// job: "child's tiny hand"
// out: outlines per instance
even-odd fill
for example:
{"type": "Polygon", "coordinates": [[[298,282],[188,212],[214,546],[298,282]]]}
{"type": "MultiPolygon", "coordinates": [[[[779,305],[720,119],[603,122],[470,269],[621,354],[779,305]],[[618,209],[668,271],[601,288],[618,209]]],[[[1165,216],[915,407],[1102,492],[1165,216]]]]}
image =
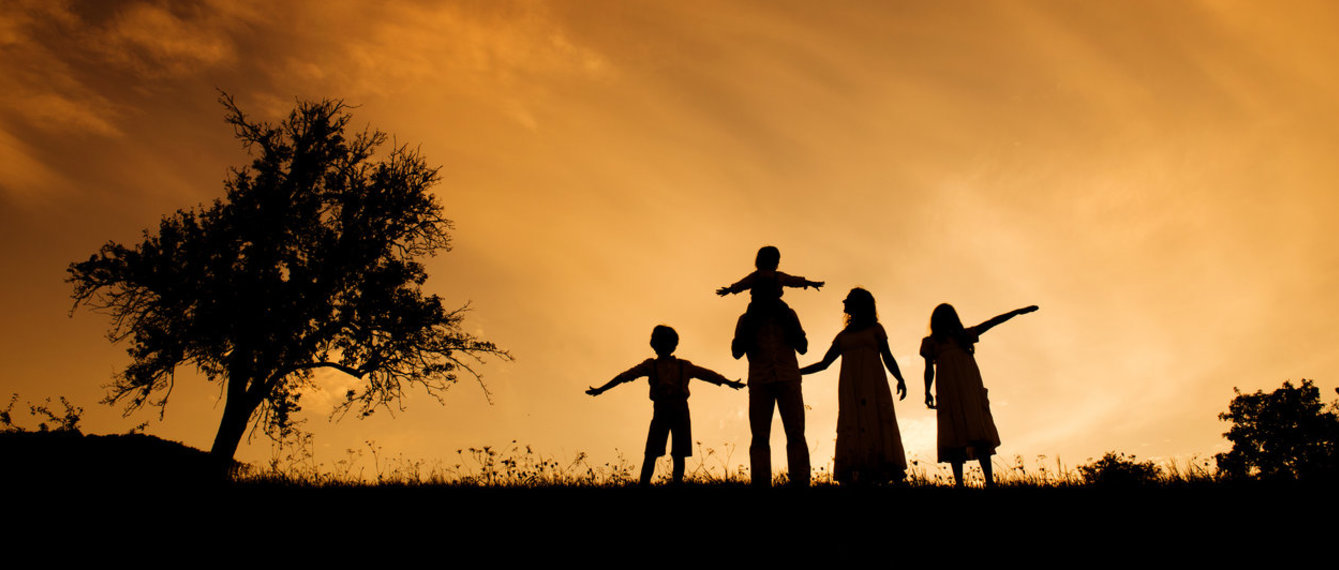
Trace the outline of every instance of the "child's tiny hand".
{"type": "Polygon", "coordinates": [[[716,294],[719,296],[726,296],[731,293],[729,287],[722,287],[716,290],[716,294]]]}
{"type": "Polygon", "coordinates": [[[727,385],[736,390],[738,390],[744,387],[745,383],[741,381],[727,381],[727,385]]]}
{"type": "Polygon", "coordinates": [[[817,290],[821,290],[821,289],[825,284],[825,282],[810,282],[810,286],[817,290]]]}
{"type": "Polygon", "coordinates": [[[584,392],[592,396],[598,396],[601,392],[598,388],[592,387],[590,387],[584,392]]]}

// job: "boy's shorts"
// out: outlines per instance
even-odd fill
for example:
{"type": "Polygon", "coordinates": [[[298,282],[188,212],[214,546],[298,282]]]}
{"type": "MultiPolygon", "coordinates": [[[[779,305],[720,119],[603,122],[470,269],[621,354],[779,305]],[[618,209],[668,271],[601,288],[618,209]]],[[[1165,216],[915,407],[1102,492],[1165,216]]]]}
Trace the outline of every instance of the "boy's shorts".
{"type": "Polygon", "coordinates": [[[688,457],[692,455],[691,425],[687,398],[664,398],[653,402],[653,417],[651,421],[645,451],[646,456],[658,457],[665,454],[667,440],[673,435],[673,444],[670,453],[673,457],[688,457]]]}

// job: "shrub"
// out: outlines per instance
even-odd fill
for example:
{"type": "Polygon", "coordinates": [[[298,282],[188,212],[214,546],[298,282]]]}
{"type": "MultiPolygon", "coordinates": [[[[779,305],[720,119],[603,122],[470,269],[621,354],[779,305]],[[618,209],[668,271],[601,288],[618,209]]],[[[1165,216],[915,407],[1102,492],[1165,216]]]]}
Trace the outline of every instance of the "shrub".
{"type": "Polygon", "coordinates": [[[1135,456],[1114,452],[1108,452],[1101,459],[1078,468],[1085,483],[1092,485],[1115,486],[1144,486],[1158,483],[1162,475],[1162,470],[1151,461],[1138,462],[1135,456]]]}

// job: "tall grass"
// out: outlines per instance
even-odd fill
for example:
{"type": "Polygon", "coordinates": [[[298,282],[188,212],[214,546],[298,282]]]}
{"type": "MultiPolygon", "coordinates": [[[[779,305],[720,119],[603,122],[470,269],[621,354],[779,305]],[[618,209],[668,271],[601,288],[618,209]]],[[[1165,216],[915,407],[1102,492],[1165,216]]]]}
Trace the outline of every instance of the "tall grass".
{"type": "MultiPolygon", "coordinates": [[[[562,487],[573,488],[610,488],[636,485],[640,456],[631,459],[619,450],[613,460],[595,464],[584,451],[565,458],[541,453],[514,440],[504,447],[485,446],[457,449],[453,458],[428,461],[386,454],[380,445],[367,440],[361,448],[345,450],[344,455],[328,464],[316,460],[310,435],[277,446],[266,465],[254,466],[239,475],[242,480],[317,486],[420,485],[451,487],[497,488],[562,487]]],[[[992,463],[996,483],[1003,488],[1063,488],[1111,484],[1133,484],[1161,486],[1213,482],[1218,478],[1211,459],[1196,457],[1180,461],[1138,462],[1134,456],[1112,453],[1077,467],[1068,466],[1058,457],[1039,455],[1032,459],[995,457],[992,463]]],[[[751,481],[746,456],[738,459],[734,443],[715,448],[696,442],[697,449],[686,465],[685,483],[691,486],[744,486],[751,481]]],[[[911,457],[904,487],[951,487],[954,483],[950,465],[911,457]]],[[[829,466],[818,466],[811,475],[814,487],[836,486],[829,466]]],[[[966,486],[984,487],[984,476],[974,461],[963,472],[966,486]]],[[[671,468],[668,456],[657,460],[656,483],[666,482],[671,468]]],[[[774,483],[785,483],[785,474],[776,476],[774,483]]]]}

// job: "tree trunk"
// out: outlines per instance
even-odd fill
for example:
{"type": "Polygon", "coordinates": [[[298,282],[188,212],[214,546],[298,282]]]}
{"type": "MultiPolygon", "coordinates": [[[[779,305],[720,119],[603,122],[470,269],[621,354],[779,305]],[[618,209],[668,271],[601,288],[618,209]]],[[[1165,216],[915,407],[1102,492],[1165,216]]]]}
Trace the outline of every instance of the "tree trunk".
{"type": "Polygon", "coordinates": [[[225,477],[230,476],[234,463],[233,458],[248,425],[250,417],[254,411],[258,402],[252,403],[245,393],[230,393],[227,399],[218,431],[210,452],[221,475],[225,477]]]}

